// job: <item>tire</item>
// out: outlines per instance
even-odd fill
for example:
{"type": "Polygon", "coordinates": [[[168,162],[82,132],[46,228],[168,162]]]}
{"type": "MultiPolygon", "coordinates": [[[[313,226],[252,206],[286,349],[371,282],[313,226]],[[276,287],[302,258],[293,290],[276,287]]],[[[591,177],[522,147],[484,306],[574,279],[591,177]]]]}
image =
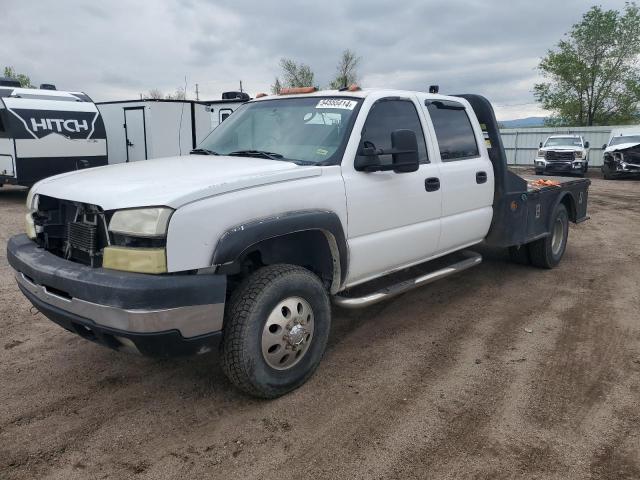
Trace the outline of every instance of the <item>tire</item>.
{"type": "Polygon", "coordinates": [[[298,266],[281,264],[261,268],[249,276],[237,287],[227,305],[221,353],[222,369],[234,385],[247,394],[262,398],[275,398],[290,392],[303,384],[313,374],[324,354],[330,330],[331,316],[329,297],[320,279],[310,271],[298,266]]]}
{"type": "Polygon", "coordinates": [[[531,263],[528,245],[523,245],[519,246],[512,246],[508,248],[509,255],[511,262],[516,263],[522,265],[530,265],[531,263]]]}
{"type": "Polygon", "coordinates": [[[535,175],[544,175],[544,171],[542,170],[535,170],[535,175]]]}
{"type": "Polygon", "coordinates": [[[532,264],[537,267],[549,269],[553,268],[559,264],[565,252],[568,239],[569,218],[566,207],[562,204],[558,204],[555,209],[553,215],[553,219],[551,223],[551,235],[533,242],[529,246],[529,253],[532,264]]]}

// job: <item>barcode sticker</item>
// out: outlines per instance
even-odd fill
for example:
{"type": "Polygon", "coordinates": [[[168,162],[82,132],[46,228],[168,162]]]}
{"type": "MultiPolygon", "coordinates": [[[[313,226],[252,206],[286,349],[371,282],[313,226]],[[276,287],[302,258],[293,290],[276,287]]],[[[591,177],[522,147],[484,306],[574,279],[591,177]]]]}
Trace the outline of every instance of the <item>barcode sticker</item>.
{"type": "Polygon", "coordinates": [[[323,99],[319,101],[315,108],[319,109],[322,108],[329,108],[340,109],[353,110],[357,104],[357,101],[353,100],[343,99],[339,99],[336,98],[332,99],[323,99]]]}

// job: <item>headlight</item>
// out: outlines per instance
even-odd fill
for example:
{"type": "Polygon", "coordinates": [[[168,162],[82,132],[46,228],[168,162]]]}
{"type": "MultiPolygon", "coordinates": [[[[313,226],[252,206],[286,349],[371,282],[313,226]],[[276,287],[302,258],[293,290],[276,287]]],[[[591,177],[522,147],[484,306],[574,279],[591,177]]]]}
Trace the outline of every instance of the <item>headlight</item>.
{"type": "Polygon", "coordinates": [[[26,207],[29,212],[34,212],[36,211],[38,206],[39,196],[35,193],[33,188],[29,190],[26,200],[26,207]]]}
{"type": "Polygon", "coordinates": [[[545,157],[545,151],[543,150],[539,150],[537,156],[540,157],[545,157]]]}
{"type": "Polygon", "coordinates": [[[30,189],[26,201],[26,207],[28,212],[25,216],[25,233],[30,239],[35,240],[37,236],[36,228],[33,217],[33,213],[37,211],[39,196],[35,194],[33,189],[30,189]]]}
{"type": "Polygon", "coordinates": [[[166,235],[168,223],[173,210],[165,207],[151,208],[135,209],[116,211],[110,220],[109,227],[109,232],[125,235],[145,237],[161,237],[166,235]]]}
{"type": "Polygon", "coordinates": [[[575,158],[582,158],[583,156],[583,152],[581,151],[576,151],[575,154],[575,158]]]}
{"type": "Polygon", "coordinates": [[[30,212],[25,215],[25,230],[26,234],[30,239],[35,240],[37,236],[36,228],[35,225],[33,217],[31,212],[30,212]]]}

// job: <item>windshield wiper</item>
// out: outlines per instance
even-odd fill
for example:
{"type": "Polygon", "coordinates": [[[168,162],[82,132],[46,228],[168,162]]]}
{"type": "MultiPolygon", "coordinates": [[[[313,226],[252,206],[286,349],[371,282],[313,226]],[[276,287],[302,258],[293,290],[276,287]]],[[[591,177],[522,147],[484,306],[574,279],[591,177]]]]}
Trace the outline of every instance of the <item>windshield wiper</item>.
{"type": "Polygon", "coordinates": [[[270,159],[274,160],[278,160],[283,159],[283,155],[277,153],[265,151],[257,150],[240,150],[236,151],[226,154],[229,156],[239,156],[254,157],[270,159]]]}
{"type": "Polygon", "coordinates": [[[217,152],[210,150],[202,148],[195,148],[190,151],[190,154],[209,155],[219,155],[217,152]]]}

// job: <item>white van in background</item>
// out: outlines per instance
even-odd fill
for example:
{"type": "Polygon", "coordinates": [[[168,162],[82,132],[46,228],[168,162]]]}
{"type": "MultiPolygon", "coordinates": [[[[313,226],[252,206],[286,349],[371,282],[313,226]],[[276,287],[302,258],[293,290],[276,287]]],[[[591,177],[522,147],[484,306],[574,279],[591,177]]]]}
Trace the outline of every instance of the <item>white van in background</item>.
{"type": "Polygon", "coordinates": [[[241,105],[251,98],[245,92],[224,92],[222,100],[204,101],[153,99],[98,102],[97,105],[104,120],[108,141],[108,156],[110,164],[136,161],[187,154],[193,149],[216,127],[241,105]]]}

